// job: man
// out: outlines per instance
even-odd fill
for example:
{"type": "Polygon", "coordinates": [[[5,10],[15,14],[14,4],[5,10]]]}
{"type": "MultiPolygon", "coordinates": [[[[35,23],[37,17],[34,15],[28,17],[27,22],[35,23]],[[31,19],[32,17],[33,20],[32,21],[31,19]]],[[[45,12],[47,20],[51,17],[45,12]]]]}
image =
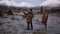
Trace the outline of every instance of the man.
{"type": "Polygon", "coordinates": [[[48,14],[46,10],[43,11],[42,22],[44,26],[45,24],[45,29],[47,29],[47,24],[48,14]]]}
{"type": "Polygon", "coordinates": [[[27,27],[29,31],[29,25],[31,25],[31,30],[33,30],[32,19],[34,16],[31,8],[30,10],[27,14],[24,12],[23,12],[26,16],[27,27]]]}

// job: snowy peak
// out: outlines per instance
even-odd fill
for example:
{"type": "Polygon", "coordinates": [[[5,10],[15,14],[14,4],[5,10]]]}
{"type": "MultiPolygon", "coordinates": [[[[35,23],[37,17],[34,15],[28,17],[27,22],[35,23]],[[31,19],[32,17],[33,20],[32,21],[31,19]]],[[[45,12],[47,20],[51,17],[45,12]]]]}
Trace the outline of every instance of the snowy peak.
{"type": "Polygon", "coordinates": [[[0,0],[0,5],[4,5],[11,6],[18,6],[18,5],[15,1],[11,0],[2,0],[1,2],[0,0]]]}
{"type": "Polygon", "coordinates": [[[9,6],[11,3],[9,1],[5,0],[1,0],[0,3],[0,5],[5,5],[9,6]]]}
{"type": "Polygon", "coordinates": [[[24,2],[18,3],[12,0],[1,0],[0,3],[0,5],[4,5],[11,6],[23,7],[32,7],[33,5],[27,2],[24,2]]]}
{"type": "Polygon", "coordinates": [[[45,2],[40,5],[41,6],[46,6],[55,7],[60,6],[60,1],[58,0],[46,0],[45,2]]]}

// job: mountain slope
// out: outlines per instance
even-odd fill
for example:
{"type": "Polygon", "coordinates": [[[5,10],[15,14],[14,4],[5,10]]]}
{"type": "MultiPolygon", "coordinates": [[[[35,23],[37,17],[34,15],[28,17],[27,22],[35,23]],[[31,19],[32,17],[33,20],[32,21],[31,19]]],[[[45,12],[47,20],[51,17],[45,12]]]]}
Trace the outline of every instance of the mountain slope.
{"type": "Polygon", "coordinates": [[[46,6],[51,7],[56,7],[60,6],[60,1],[58,0],[46,0],[45,2],[40,5],[41,6],[43,6],[48,7],[46,6]]]}
{"type": "Polygon", "coordinates": [[[0,3],[0,5],[12,6],[21,7],[32,7],[33,5],[27,2],[24,2],[18,3],[12,0],[1,0],[0,3]]]}

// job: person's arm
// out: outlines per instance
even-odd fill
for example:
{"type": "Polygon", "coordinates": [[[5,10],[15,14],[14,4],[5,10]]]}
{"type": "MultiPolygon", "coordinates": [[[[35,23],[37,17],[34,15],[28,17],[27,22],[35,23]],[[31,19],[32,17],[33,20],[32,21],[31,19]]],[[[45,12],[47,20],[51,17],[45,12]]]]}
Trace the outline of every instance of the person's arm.
{"type": "Polygon", "coordinates": [[[49,15],[47,12],[47,17],[48,19],[48,15],[49,15]]]}
{"type": "Polygon", "coordinates": [[[48,18],[48,13],[46,13],[45,18],[49,19],[48,18]]]}
{"type": "Polygon", "coordinates": [[[23,11],[24,15],[28,15],[24,12],[23,11]]]}
{"type": "Polygon", "coordinates": [[[32,12],[32,17],[34,17],[34,14],[32,12]]]}

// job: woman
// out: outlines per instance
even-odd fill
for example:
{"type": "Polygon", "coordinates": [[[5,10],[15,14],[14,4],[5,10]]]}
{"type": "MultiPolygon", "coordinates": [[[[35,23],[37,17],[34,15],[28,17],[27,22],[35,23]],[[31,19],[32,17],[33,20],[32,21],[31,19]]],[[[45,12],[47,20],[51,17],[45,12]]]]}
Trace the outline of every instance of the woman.
{"type": "Polygon", "coordinates": [[[42,20],[42,24],[45,25],[45,29],[47,29],[47,24],[48,14],[46,10],[44,10],[43,13],[42,20]]]}

